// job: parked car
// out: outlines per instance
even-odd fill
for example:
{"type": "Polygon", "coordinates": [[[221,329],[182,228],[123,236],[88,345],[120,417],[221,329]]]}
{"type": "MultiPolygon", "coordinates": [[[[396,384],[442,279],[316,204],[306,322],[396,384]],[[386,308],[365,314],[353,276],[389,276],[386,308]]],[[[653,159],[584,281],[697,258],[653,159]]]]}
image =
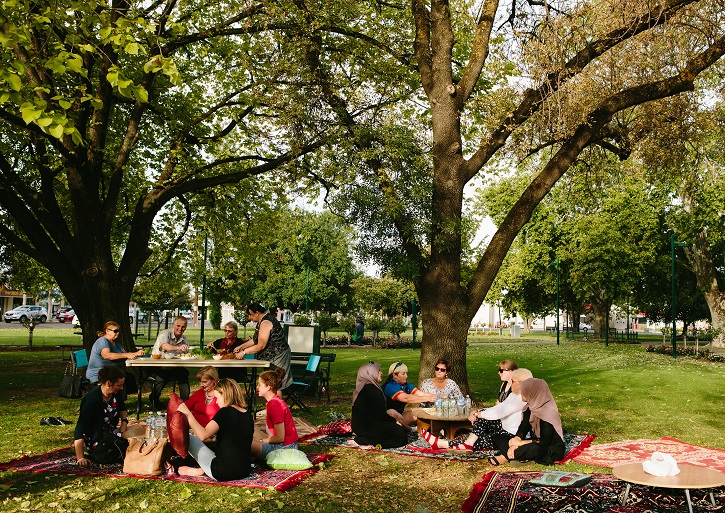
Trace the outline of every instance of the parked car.
{"type": "Polygon", "coordinates": [[[74,309],[70,306],[62,306],[64,307],[60,307],[57,311],[53,316],[53,317],[58,318],[60,315],[72,310],[74,309]]]}
{"type": "Polygon", "coordinates": [[[137,315],[139,324],[146,322],[146,313],[142,311],[136,307],[129,307],[129,321],[131,325],[133,325],[137,315]]]}
{"type": "Polygon", "coordinates": [[[63,312],[59,312],[57,315],[57,319],[60,323],[71,322],[72,322],[75,316],[75,313],[73,309],[68,310],[63,312]]]}
{"type": "Polygon", "coordinates": [[[588,330],[586,331],[592,331],[592,326],[586,323],[580,323],[579,326],[580,331],[588,330]]]}
{"type": "Polygon", "coordinates": [[[39,319],[41,323],[46,323],[48,316],[47,312],[43,307],[32,305],[23,305],[15,308],[9,311],[5,312],[4,317],[5,322],[9,323],[14,320],[24,322],[31,318],[39,319]]]}

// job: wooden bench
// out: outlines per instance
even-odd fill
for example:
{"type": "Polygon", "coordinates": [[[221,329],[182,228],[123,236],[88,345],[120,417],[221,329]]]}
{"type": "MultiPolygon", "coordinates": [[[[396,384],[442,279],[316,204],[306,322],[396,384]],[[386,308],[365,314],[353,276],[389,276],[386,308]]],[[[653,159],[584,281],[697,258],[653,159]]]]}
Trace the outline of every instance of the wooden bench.
{"type": "MultiPolygon", "coordinates": [[[[330,402],[330,387],[331,365],[336,359],[336,353],[318,353],[320,357],[320,362],[315,380],[311,388],[319,399],[323,392],[326,394],[328,402],[330,402]]],[[[311,353],[306,353],[292,352],[291,357],[292,363],[291,368],[293,379],[297,380],[302,377],[308,362],[311,353]]]]}

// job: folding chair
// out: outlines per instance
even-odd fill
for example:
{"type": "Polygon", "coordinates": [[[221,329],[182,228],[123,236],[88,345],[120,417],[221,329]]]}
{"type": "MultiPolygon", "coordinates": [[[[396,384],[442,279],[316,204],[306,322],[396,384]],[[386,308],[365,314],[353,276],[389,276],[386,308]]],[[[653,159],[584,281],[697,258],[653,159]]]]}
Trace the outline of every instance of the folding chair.
{"type": "Polygon", "coordinates": [[[87,392],[90,388],[91,383],[85,376],[85,371],[88,366],[88,358],[85,349],[74,351],[71,354],[71,359],[75,367],[75,372],[81,374],[83,377],[81,381],[81,392],[83,393],[87,392]]]}
{"type": "Polygon", "coordinates": [[[285,391],[290,408],[296,405],[305,411],[311,413],[309,409],[303,402],[301,397],[318,378],[317,373],[321,356],[312,354],[309,358],[305,371],[299,381],[294,381],[285,391]]]}

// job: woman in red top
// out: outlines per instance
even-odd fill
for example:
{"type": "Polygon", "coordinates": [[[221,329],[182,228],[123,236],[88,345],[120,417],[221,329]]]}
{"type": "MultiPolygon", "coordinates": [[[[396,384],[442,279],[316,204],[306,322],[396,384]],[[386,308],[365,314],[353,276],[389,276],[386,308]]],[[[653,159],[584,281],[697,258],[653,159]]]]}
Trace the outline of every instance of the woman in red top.
{"type": "Polygon", "coordinates": [[[219,378],[217,370],[211,366],[207,366],[200,369],[196,376],[200,383],[201,388],[192,394],[185,403],[194,417],[204,428],[219,410],[216,398],[214,394],[214,390],[219,378]]]}
{"type": "Polygon", "coordinates": [[[285,372],[281,367],[273,370],[263,372],[259,377],[257,387],[258,396],[263,398],[267,401],[266,412],[267,435],[261,439],[253,439],[251,450],[253,455],[259,459],[265,459],[270,452],[280,449],[297,449],[298,436],[292,415],[288,406],[277,393],[278,387],[284,382],[285,372]]]}

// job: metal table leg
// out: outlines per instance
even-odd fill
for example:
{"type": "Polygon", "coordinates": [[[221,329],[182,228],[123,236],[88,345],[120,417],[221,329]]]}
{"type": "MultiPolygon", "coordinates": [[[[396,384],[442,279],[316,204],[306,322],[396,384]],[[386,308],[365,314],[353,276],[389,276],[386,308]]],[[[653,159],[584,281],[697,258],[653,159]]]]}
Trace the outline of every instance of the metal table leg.
{"type": "Polygon", "coordinates": [[[692,505],[691,500],[690,493],[689,489],[685,489],[685,493],[687,501],[688,509],[689,513],[693,513],[692,505]]]}
{"type": "Polygon", "coordinates": [[[625,491],[621,501],[621,505],[624,506],[626,503],[630,490],[631,484],[629,483],[627,483],[625,491]]]}

